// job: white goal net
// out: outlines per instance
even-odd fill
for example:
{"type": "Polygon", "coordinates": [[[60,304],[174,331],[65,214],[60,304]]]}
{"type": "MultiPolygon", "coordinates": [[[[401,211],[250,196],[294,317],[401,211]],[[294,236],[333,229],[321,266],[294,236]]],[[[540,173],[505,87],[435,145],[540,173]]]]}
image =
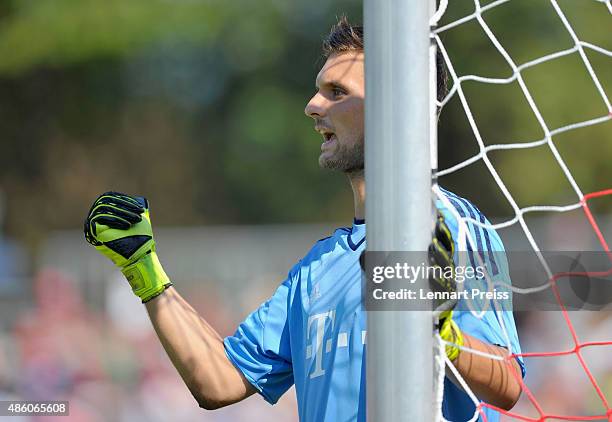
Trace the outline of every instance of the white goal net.
{"type": "MultiPolygon", "coordinates": [[[[565,336],[569,341],[549,342],[545,350],[523,350],[520,354],[528,368],[526,378],[512,371],[523,387],[522,400],[512,411],[503,411],[479,400],[442,352],[437,363],[454,374],[477,407],[472,420],[486,419],[484,408],[501,411],[505,420],[541,421],[558,420],[612,420],[611,396],[606,397],[612,390],[612,317],[609,310],[600,311],[596,316],[568,311],[561,295],[557,294],[557,282],[568,274],[557,274],[549,264],[545,251],[555,247],[537,237],[538,223],[565,213],[582,220],[584,225],[576,229],[562,223],[557,226],[576,238],[576,230],[589,231],[594,241],[587,250],[595,249],[612,259],[605,229],[591,204],[607,202],[597,209],[609,210],[612,199],[612,181],[593,176],[583,184],[577,176],[593,171],[584,150],[599,145],[604,155],[612,141],[610,126],[612,107],[606,89],[612,66],[612,5],[610,0],[514,0],[449,2],[442,0],[432,21],[432,37],[444,58],[450,77],[449,93],[438,105],[442,107],[441,120],[445,119],[445,107],[453,106],[462,111],[466,125],[463,137],[472,141],[473,151],[436,172],[441,183],[459,173],[476,166],[481,172],[478,177],[492,179],[509,217],[487,224],[478,219],[456,215],[463,230],[460,249],[478,251],[476,241],[469,234],[468,226],[496,229],[504,239],[505,231],[520,230],[528,248],[538,260],[547,276],[528,288],[511,286],[514,296],[535,294],[549,288],[558,302],[559,311],[540,316],[530,329],[530,337],[565,336]],[[583,379],[582,388],[586,393],[576,391],[577,400],[587,402],[572,406],[573,396],[563,394],[568,388],[564,360],[572,358],[583,379]],[[575,27],[585,27],[582,14],[587,7],[598,20],[591,23],[605,38],[593,40],[575,27]],[[512,153],[533,154],[539,158],[527,158],[517,168],[516,161],[504,161],[503,155],[512,153]],[[465,35],[474,30],[480,35],[475,47],[460,52],[462,39],[474,40],[478,37],[465,35]],[[474,98],[478,95],[489,95],[493,110],[484,110],[474,98]],[[537,192],[548,187],[550,194],[539,200],[530,195],[531,190],[537,192]],[[514,48],[517,43],[532,46],[528,54],[514,48]],[[544,31],[546,19],[554,25],[554,35],[544,31]],[[495,26],[501,18],[513,20],[503,28],[495,26]],[[592,143],[583,140],[582,131],[598,128],[588,133],[592,143]],[[479,54],[495,57],[478,65],[479,54]],[[556,317],[563,327],[546,325],[556,317]],[[490,120],[496,109],[498,122],[492,124],[490,120]],[[563,92],[569,92],[569,98],[559,102],[563,92]],[[542,362],[558,359],[553,366],[542,362]],[[599,353],[587,358],[596,348],[599,353]],[[478,119],[486,115],[486,123],[478,119]],[[461,10],[452,3],[461,3],[461,10]],[[508,26],[515,32],[508,35],[508,26]],[[570,160],[581,156],[583,161],[570,160]],[[529,173],[538,168],[538,174],[529,173]]],[[[487,357],[508,362],[519,354],[512,347],[501,317],[502,333],[511,356],[506,359],[491,355],[487,357]]],[[[436,183],[434,193],[443,202],[449,202],[436,183]]],[[[437,407],[442,403],[442,383],[438,382],[437,407]]],[[[440,151],[450,141],[441,136],[440,151]]],[[[491,312],[500,312],[502,308],[494,303],[491,312]]],[[[463,352],[480,353],[465,347],[463,352]]],[[[470,198],[478,205],[478,198],[470,198]]],[[[524,339],[519,327],[519,338],[524,339]]]]}

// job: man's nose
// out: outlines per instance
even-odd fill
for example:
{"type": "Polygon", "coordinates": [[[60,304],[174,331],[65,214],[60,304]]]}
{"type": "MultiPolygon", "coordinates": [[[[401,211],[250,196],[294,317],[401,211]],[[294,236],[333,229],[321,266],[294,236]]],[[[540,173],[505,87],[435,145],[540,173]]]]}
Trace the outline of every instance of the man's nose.
{"type": "Polygon", "coordinates": [[[304,111],[306,115],[313,118],[318,117],[323,117],[325,114],[325,99],[320,93],[316,93],[310,100],[307,104],[304,111]]]}

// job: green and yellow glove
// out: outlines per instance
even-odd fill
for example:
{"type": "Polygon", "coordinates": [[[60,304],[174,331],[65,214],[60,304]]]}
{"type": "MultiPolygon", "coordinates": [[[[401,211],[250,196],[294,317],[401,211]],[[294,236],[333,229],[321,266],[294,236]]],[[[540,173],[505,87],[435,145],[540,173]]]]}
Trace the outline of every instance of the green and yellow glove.
{"type": "Polygon", "coordinates": [[[144,197],[135,197],[116,192],[107,192],[97,198],[91,208],[85,221],[84,228],[85,239],[101,253],[113,261],[126,277],[134,292],[144,303],[161,294],[166,288],[172,284],[162,267],[155,250],[155,243],[149,213],[149,203],[144,197]]]}
{"type": "MultiPolygon", "coordinates": [[[[441,267],[444,271],[440,272],[434,271],[432,276],[429,281],[430,289],[435,292],[453,292],[457,290],[455,279],[454,280],[455,268],[454,258],[455,246],[451,232],[446,223],[442,214],[438,210],[435,228],[433,234],[433,238],[428,250],[429,263],[433,267],[441,267]]],[[[461,346],[465,343],[461,331],[452,318],[453,311],[456,301],[443,301],[434,303],[435,308],[439,313],[437,327],[439,331],[441,338],[446,341],[461,346]]],[[[446,345],[446,353],[449,359],[453,361],[459,356],[460,349],[455,346],[450,345],[446,345]]]]}

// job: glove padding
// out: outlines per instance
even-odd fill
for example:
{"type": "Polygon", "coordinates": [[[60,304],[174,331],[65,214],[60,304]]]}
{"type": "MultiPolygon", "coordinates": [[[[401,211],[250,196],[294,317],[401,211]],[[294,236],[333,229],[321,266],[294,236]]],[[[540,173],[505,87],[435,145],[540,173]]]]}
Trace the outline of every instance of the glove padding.
{"type": "Polygon", "coordinates": [[[141,298],[144,303],[162,293],[166,288],[172,284],[162,267],[155,251],[155,243],[149,213],[149,203],[144,197],[134,197],[116,192],[108,192],[99,196],[92,206],[85,221],[84,228],[85,239],[104,255],[113,261],[126,277],[136,295],[141,298]]]}
{"type": "MultiPolygon", "coordinates": [[[[455,246],[451,232],[446,224],[442,213],[438,211],[432,241],[428,249],[428,254],[429,262],[432,267],[441,267],[443,271],[433,271],[429,280],[430,289],[435,292],[454,292],[458,289],[454,278],[455,270],[454,256],[455,246]]],[[[442,301],[434,302],[434,306],[435,310],[438,314],[438,321],[437,325],[441,338],[447,342],[460,346],[464,344],[463,336],[458,326],[452,319],[453,309],[456,304],[456,300],[442,301]]],[[[460,350],[458,347],[451,345],[446,345],[445,350],[449,359],[453,361],[458,357],[460,350]]]]}

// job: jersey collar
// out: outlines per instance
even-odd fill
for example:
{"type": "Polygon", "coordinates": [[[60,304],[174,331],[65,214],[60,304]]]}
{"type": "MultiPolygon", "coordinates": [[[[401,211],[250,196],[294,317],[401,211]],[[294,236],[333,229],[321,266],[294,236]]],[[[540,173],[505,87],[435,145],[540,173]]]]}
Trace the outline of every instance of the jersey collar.
{"type": "Polygon", "coordinates": [[[347,237],[347,241],[349,246],[351,250],[356,251],[362,244],[365,240],[366,228],[365,224],[365,220],[359,219],[354,219],[350,234],[347,237]]]}

